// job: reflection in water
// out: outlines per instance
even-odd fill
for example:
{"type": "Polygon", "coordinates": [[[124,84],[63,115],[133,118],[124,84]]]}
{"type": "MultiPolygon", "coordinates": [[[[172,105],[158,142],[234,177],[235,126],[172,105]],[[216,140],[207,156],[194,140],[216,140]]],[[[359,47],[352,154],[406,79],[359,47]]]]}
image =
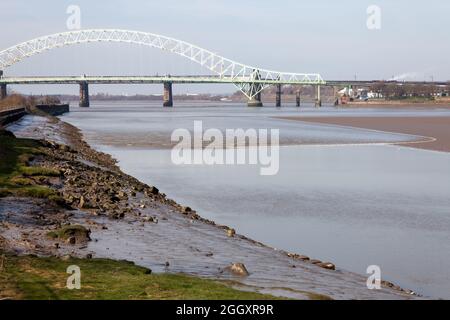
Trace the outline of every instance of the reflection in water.
{"type": "Polygon", "coordinates": [[[201,108],[168,112],[138,108],[132,113],[115,112],[113,108],[107,112],[94,108],[87,112],[73,113],[62,118],[81,128],[91,142],[118,159],[123,170],[146,182],[156,185],[164,192],[181,203],[192,206],[203,216],[234,227],[241,233],[274,246],[334,262],[341,267],[364,274],[368,265],[376,264],[381,267],[383,277],[427,295],[450,298],[450,213],[450,154],[390,146],[285,146],[280,149],[280,174],[273,176],[259,176],[259,167],[246,165],[233,166],[173,165],[170,160],[170,150],[152,149],[148,147],[165,147],[172,129],[178,127],[189,128],[194,120],[202,119],[209,127],[225,128],[229,127],[280,128],[281,143],[311,143],[372,142],[410,140],[409,136],[315,125],[271,119],[271,109],[253,112],[229,110],[228,114],[201,108]],[[152,137],[152,143],[139,144],[138,139],[149,141],[144,137],[152,137]]]}

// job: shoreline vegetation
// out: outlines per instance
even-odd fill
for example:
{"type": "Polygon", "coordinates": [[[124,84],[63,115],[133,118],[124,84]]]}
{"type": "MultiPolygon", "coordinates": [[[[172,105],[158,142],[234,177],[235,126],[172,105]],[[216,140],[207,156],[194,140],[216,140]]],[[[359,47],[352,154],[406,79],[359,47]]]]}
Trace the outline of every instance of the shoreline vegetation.
{"type": "Polygon", "coordinates": [[[381,106],[390,107],[388,106],[397,107],[402,107],[409,108],[407,107],[428,106],[450,107],[450,98],[446,97],[433,98],[419,97],[410,97],[412,98],[384,99],[370,99],[366,101],[358,100],[350,101],[343,105],[340,105],[340,107],[350,107],[377,106],[381,106]]]}
{"type": "MultiPolygon", "coordinates": [[[[17,138],[7,130],[1,130],[0,145],[0,222],[0,299],[67,299],[71,298],[106,299],[270,299],[275,297],[254,292],[247,292],[249,288],[241,283],[238,287],[246,291],[237,290],[227,282],[219,279],[207,279],[173,273],[166,273],[149,276],[150,271],[124,261],[103,260],[93,257],[92,253],[85,254],[91,231],[108,230],[109,224],[131,217],[142,224],[157,224],[159,219],[167,220],[166,216],[158,216],[150,214],[162,206],[170,208],[170,212],[191,223],[196,222],[214,227],[228,238],[247,242],[255,247],[271,249],[265,245],[237,234],[231,227],[217,225],[212,221],[202,218],[191,208],[180,205],[168,198],[155,187],[147,185],[121,171],[111,156],[94,150],[84,141],[78,129],[52,116],[46,116],[47,120],[58,128],[57,141],[17,138]],[[86,293],[66,293],[60,282],[50,283],[54,277],[67,279],[67,274],[63,272],[61,262],[76,261],[104,281],[89,285],[86,293]],[[111,292],[104,289],[115,275],[121,279],[111,292]],[[94,222],[99,217],[108,223],[94,222]],[[47,291],[39,290],[45,287],[47,291]],[[80,213],[84,214],[81,220],[80,213]]],[[[292,261],[292,268],[298,266],[335,273],[335,266],[331,263],[313,259],[299,254],[277,251],[281,255],[292,261]]],[[[414,297],[414,292],[403,289],[387,281],[382,281],[383,288],[393,297],[404,299],[414,297]]],[[[233,263],[222,268],[221,273],[228,273],[233,277],[246,277],[248,272],[242,263],[233,263]]],[[[303,290],[302,295],[305,299],[332,299],[326,295],[303,290]]]]}
{"type": "MultiPolygon", "coordinates": [[[[391,92],[385,92],[387,98],[372,98],[367,100],[351,99],[344,104],[338,104],[342,108],[363,107],[367,106],[394,107],[425,107],[429,106],[450,107],[450,97],[446,96],[432,96],[431,91],[423,90],[419,92],[423,95],[409,96],[402,96],[399,92],[397,96],[391,92]]],[[[79,95],[64,94],[60,94],[41,96],[31,96],[27,97],[18,93],[13,93],[5,99],[0,102],[0,110],[11,105],[30,105],[38,103],[45,104],[53,104],[58,101],[79,101],[79,95]]],[[[240,91],[229,94],[216,94],[194,93],[178,94],[173,97],[174,101],[188,102],[193,101],[233,103],[246,103],[247,101],[240,91]]],[[[163,94],[141,94],[127,95],[103,93],[90,94],[90,100],[107,102],[114,101],[147,101],[162,102],[163,94]]],[[[293,86],[284,86],[282,94],[282,102],[287,103],[295,103],[296,99],[296,92],[300,88],[293,86]]],[[[306,86],[301,89],[301,102],[314,103],[316,97],[314,87],[310,86],[306,86]]],[[[322,102],[330,104],[334,104],[336,100],[336,95],[332,87],[324,87],[322,90],[322,102]]],[[[276,98],[275,88],[269,87],[262,92],[262,99],[263,103],[274,103],[276,98]]]]}
{"type": "Polygon", "coordinates": [[[187,299],[202,300],[208,299],[215,300],[273,300],[279,298],[266,294],[238,290],[225,283],[181,274],[152,274],[151,270],[128,261],[119,261],[107,259],[83,259],[72,257],[66,257],[62,259],[55,257],[38,257],[34,255],[19,256],[0,252],[0,299],[53,300],[74,300],[78,299],[89,300],[142,300],[146,299],[171,300],[187,299]],[[66,272],[68,265],[77,265],[82,271],[82,286],[80,290],[66,288],[67,277],[70,276],[66,272]]]}

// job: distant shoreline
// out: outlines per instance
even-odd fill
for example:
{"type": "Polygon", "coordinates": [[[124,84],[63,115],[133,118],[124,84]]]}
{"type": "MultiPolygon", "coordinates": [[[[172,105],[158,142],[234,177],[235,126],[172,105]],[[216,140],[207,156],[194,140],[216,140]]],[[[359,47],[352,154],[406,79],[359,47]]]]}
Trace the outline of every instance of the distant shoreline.
{"type": "Polygon", "coordinates": [[[352,106],[359,106],[357,107],[366,106],[386,106],[405,107],[428,106],[437,106],[450,107],[450,99],[425,100],[413,100],[407,99],[405,100],[398,99],[394,100],[379,100],[359,101],[355,101],[349,102],[345,104],[339,105],[343,107],[348,106],[354,107],[352,106]]]}

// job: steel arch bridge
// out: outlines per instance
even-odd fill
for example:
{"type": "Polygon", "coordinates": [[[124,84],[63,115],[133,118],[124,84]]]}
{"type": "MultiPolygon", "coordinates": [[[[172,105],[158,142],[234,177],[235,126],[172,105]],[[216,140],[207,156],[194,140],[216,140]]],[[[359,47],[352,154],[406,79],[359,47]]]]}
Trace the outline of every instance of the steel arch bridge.
{"type": "Polygon", "coordinates": [[[24,59],[51,49],[78,44],[93,42],[119,42],[137,44],[156,48],[176,54],[197,63],[213,72],[217,76],[213,83],[232,83],[250,99],[260,94],[263,89],[271,85],[291,84],[306,85],[320,85],[326,83],[319,74],[301,73],[288,73],[268,70],[247,65],[225,58],[210,51],[187,42],[164,36],[145,32],[115,29],[88,29],[86,30],[76,30],[44,36],[18,44],[0,52],[0,70],[3,70],[24,59]]]}

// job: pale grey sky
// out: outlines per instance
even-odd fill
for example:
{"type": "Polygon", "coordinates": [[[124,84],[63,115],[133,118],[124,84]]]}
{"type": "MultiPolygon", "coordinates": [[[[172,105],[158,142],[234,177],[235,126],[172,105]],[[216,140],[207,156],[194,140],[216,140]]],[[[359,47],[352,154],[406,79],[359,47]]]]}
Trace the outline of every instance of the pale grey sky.
{"type": "MultiPolygon", "coordinates": [[[[169,36],[190,42],[240,62],[279,71],[320,73],[325,79],[353,79],[356,75],[358,79],[388,79],[394,76],[403,76],[407,79],[422,80],[450,80],[450,43],[449,39],[450,21],[450,0],[341,0],[287,1],[243,0],[183,0],[148,1],[144,0],[75,1],[49,0],[32,1],[18,0],[2,0],[0,4],[0,51],[16,44],[39,36],[66,31],[67,10],[68,5],[78,5],[81,10],[81,28],[118,28],[151,32],[169,36]],[[371,30],[367,28],[367,7],[374,4],[381,8],[381,30],[371,30]]],[[[182,58],[161,52],[157,49],[121,44],[88,44],[52,50],[25,60],[5,70],[5,75],[77,75],[81,74],[102,75],[143,74],[168,73],[173,74],[208,73],[182,58]]],[[[115,93],[160,92],[159,86],[96,86],[90,90],[115,93]]],[[[77,93],[77,87],[32,86],[22,87],[17,90],[27,93],[52,92],[77,93]]],[[[175,92],[233,92],[233,86],[186,86],[175,88],[175,92]]]]}

